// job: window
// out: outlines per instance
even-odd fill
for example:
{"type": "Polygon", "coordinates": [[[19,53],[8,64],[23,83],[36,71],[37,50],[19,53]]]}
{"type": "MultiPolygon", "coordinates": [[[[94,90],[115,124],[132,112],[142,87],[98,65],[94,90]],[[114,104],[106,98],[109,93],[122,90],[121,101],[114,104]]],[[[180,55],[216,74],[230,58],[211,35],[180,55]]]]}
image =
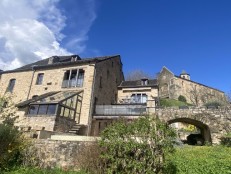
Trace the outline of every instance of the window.
{"type": "Polygon", "coordinates": [[[134,103],[146,103],[147,101],[147,95],[145,94],[132,94],[131,98],[131,102],[134,103]]]}
{"type": "Polygon", "coordinates": [[[54,115],[56,112],[56,106],[58,105],[54,104],[32,104],[34,105],[30,105],[29,112],[30,115],[54,115]]]}
{"type": "Polygon", "coordinates": [[[7,87],[7,92],[11,92],[12,93],[15,85],[16,79],[11,79],[9,82],[8,89],[7,87]]]}
{"type": "Polygon", "coordinates": [[[36,84],[37,85],[41,85],[43,81],[44,73],[39,73],[37,77],[36,84]]]}
{"type": "Polygon", "coordinates": [[[142,79],[141,82],[142,87],[143,86],[148,85],[148,79],[142,79]]]}
{"type": "Polygon", "coordinates": [[[67,70],[64,74],[64,77],[62,86],[63,88],[76,87],[81,87],[83,86],[84,76],[84,70],[82,69],[75,69],[71,70],[67,70]]]}

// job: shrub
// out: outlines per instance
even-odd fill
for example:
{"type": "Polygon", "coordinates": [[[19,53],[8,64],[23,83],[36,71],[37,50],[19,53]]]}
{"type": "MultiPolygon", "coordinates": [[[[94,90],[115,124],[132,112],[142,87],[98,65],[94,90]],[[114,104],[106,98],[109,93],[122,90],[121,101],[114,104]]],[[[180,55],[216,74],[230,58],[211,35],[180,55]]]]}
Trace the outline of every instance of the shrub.
{"type": "Polygon", "coordinates": [[[186,98],[182,95],[181,94],[178,98],[179,101],[186,103],[187,102],[186,98]]]}
{"type": "Polygon", "coordinates": [[[13,167],[21,163],[21,152],[23,148],[24,150],[25,145],[25,141],[22,135],[17,129],[18,128],[14,127],[14,123],[17,118],[15,114],[17,109],[12,102],[11,98],[6,96],[7,97],[0,97],[0,105],[1,103],[0,109],[1,107],[0,114],[0,164],[0,171],[8,170],[13,167]]]}
{"type": "Polygon", "coordinates": [[[154,118],[154,116],[148,116],[144,117],[141,117],[135,120],[129,122],[122,119],[112,125],[104,130],[101,135],[100,145],[104,150],[102,156],[102,158],[106,160],[106,164],[105,168],[107,173],[160,173],[163,168],[164,157],[167,152],[173,152],[173,145],[172,141],[175,136],[175,132],[157,119],[154,118]]]}
{"type": "Polygon", "coordinates": [[[8,170],[9,169],[21,163],[21,155],[20,151],[24,148],[24,142],[23,138],[21,134],[17,129],[12,126],[4,124],[0,124],[0,166],[0,171],[8,170]]]}

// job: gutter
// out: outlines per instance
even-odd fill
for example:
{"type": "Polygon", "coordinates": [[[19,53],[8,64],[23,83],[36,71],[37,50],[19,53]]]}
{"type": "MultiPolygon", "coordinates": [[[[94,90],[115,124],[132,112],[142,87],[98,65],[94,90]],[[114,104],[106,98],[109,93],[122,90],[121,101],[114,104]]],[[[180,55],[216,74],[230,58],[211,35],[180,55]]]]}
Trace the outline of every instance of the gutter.
{"type": "Polygon", "coordinates": [[[30,85],[29,88],[28,95],[27,96],[27,100],[28,100],[30,93],[32,85],[33,79],[34,79],[35,69],[33,68],[37,65],[33,65],[35,66],[32,66],[32,70],[33,72],[30,85]]]}

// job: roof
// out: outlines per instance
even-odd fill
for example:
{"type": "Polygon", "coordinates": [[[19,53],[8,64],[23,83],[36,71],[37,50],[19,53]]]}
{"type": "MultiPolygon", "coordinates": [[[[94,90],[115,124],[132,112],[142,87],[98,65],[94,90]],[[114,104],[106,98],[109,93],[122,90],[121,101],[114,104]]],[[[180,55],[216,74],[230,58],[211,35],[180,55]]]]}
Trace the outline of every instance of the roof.
{"type": "Polygon", "coordinates": [[[61,102],[66,99],[72,96],[80,93],[84,91],[82,90],[70,90],[66,91],[61,91],[49,92],[36,97],[22,102],[17,104],[16,106],[19,107],[24,107],[32,103],[33,104],[42,104],[53,103],[57,103],[61,102]]]}
{"type": "Polygon", "coordinates": [[[100,57],[86,58],[81,59],[78,55],[72,55],[68,56],[53,56],[49,58],[44,59],[30,64],[25,65],[19,68],[12,70],[4,71],[0,71],[0,74],[15,72],[25,71],[29,71],[35,69],[40,69],[54,67],[59,66],[63,66],[76,65],[93,63],[100,62],[108,59],[121,57],[119,56],[121,55],[104,56],[100,57]],[[51,60],[52,58],[54,62],[51,64],[49,64],[49,60],[51,60]],[[74,62],[73,59],[73,58],[76,58],[74,62]]]}
{"type": "Polygon", "coordinates": [[[148,84],[146,85],[142,85],[141,82],[143,80],[128,81],[122,81],[119,87],[126,87],[124,88],[129,87],[154,87],[158,86],[157,81],[157,79],[148,79],[148,84]]]}
{"type": "Polygon", "coordinates": [[[184,70],[182,70],[181,75],[190,75],[184,70]]]}

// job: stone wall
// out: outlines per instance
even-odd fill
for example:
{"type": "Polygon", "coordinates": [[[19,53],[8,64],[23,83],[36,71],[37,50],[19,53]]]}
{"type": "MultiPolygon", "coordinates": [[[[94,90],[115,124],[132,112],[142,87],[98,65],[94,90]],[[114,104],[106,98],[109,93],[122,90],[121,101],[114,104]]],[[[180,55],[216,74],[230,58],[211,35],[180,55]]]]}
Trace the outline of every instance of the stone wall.
{"type": "Polygon", "coordinates": [[[31,149],[37,156],[39,160],[39,166],[43,168],[56,168],[69,169],[74,169],[76,170],[80,168],[77,166],[79,158],[78,157],[78,153],[84,148],[88,145],[89,145],[95,142],[93,141],[70,141],[50,140],[37,140],[33,141],[35,149],[31,149]]]}

